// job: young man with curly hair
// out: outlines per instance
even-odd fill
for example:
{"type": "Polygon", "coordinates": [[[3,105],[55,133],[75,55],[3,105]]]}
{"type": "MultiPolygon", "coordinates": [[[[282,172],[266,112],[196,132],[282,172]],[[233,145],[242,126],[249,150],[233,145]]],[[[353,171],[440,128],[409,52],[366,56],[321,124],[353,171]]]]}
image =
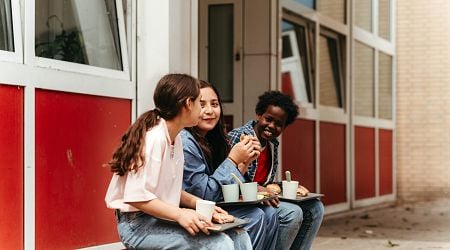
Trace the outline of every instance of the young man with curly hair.
{"type": "MultiPolygon", "coordinates": [[[[248,170],[245,175],[246,181],[251,181],[258,182],[258,191],[273,192],[266,186],[273,183],[278,167],[278,150],[279,142],[277,138],[289,124],[293,123],[298,115],[298,107],[289,96],[277,91],[268,91],[259,96],[259,100],[256,106],[256,120],[251,120],[241,127],[232,130],[229,134],[231,146],[239,142],[241,134],[250,135],[256,135],[259,140],[262,147],[260,156],[249,164],[248,170]]],[[[299,205],[280,201],[276,199],[271,201],[266,204],[276,207],[280,223],[277,246],[283,249],[310,249],[313,241],[320,227],[323,218],[324,208],[322,203],[319,199],[314,199],[300,203],[299,205]]],[[[305,188],[300,186],[299,191],[305,193],[309,191],[305,188]]]]}

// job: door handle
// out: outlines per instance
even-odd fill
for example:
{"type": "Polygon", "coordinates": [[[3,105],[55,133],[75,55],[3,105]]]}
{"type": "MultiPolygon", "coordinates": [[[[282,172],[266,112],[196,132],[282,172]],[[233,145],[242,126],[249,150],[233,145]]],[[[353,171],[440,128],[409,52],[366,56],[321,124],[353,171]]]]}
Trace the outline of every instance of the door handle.
{"type": "Polygon", "coordinates": [[[240,53],[241,52],[237,52],[235,55],[235,61],[240,61],[241,58],[240,53]]]}

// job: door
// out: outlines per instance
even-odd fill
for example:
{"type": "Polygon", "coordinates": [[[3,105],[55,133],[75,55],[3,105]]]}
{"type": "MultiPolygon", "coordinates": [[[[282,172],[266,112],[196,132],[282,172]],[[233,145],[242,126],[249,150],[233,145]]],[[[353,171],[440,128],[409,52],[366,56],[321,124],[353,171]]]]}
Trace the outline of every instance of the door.
{"type": "Polygon", "coordinates": [[[217,87],[222,99],[225,118],[227,125],[227,129],[235,127],[241,126],[243,122],[243,108],[242,57],[243,53],[242,48],[242,4],[240,0],[199,0],[199,78],[207,80],[217,87]]]}

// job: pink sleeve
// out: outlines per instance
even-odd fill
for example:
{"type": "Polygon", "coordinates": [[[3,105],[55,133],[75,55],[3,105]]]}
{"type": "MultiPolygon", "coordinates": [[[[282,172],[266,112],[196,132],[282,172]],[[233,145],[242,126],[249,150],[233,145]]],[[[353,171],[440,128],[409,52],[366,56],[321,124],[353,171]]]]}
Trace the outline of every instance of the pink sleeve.
{"type": "Polygon", "coordinates": [[[150,136],[148,132],[145,141],[145,159],[146,163],[135,172],[128,172],[127,180],[125,185],[123,202],[129,202],[148,201],[159,197],[155,193],[159,184],[161,165],[164,148],[165,138],[160,139],[156,136],[150,136]]]}

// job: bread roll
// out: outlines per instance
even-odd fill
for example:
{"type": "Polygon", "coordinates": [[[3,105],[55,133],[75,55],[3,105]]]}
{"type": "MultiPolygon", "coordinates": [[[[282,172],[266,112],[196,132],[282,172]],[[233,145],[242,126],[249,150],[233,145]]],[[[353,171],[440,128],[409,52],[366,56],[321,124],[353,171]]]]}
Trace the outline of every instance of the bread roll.
{"type": "Polygon", "coordinates": [[[274,183],[270,184],[269,183],[266,187],[269,191],[275,193],[275,194],[279,194],[281,193],[281,189],[279,185],[274,183]]]}

